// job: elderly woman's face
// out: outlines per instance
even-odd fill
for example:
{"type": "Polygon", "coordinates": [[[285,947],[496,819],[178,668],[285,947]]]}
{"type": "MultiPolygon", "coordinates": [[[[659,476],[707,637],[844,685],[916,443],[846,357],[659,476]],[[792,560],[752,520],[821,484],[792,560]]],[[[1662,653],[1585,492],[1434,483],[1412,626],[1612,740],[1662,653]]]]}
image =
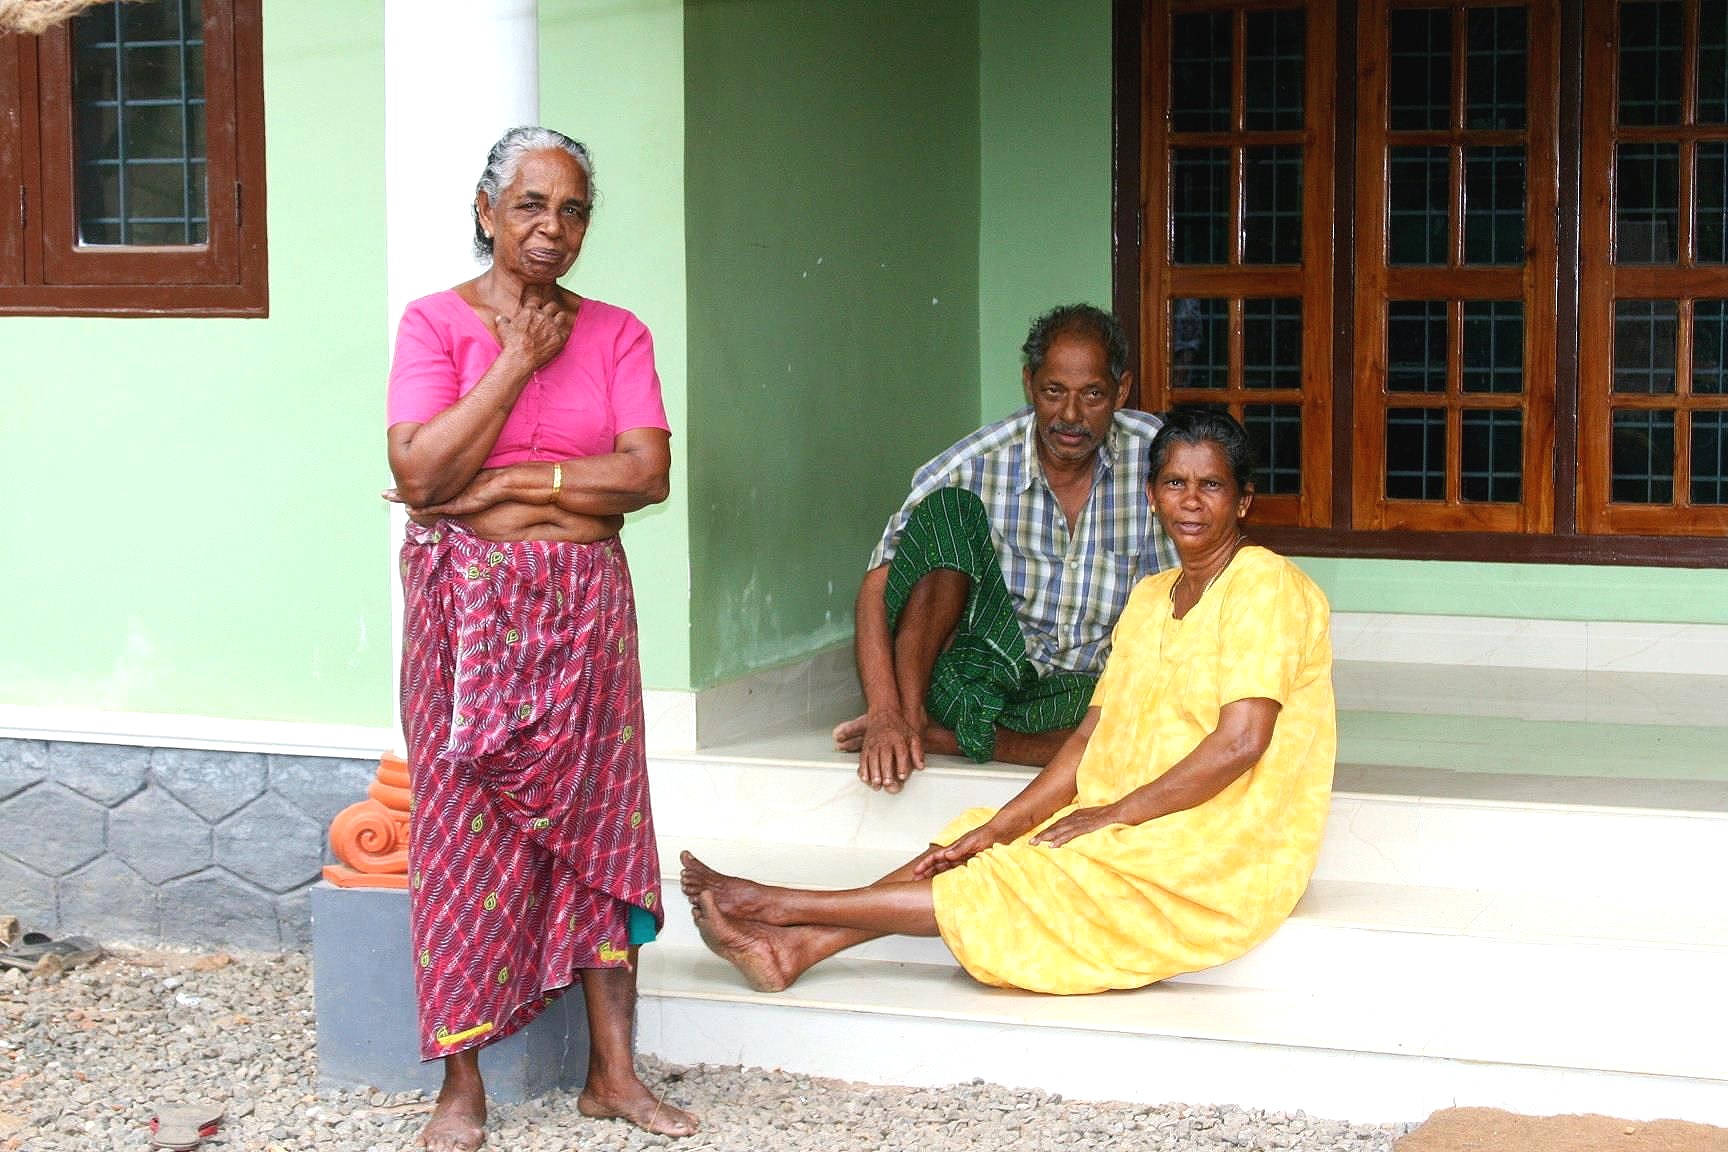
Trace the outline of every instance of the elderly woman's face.
{"type": "Polygon", "coordinates": [[[1224,450],[1214,442],[1185,443],[1179,441],[1171,445],[1162,468],[1149,487],[1149,495],[1166,532],[1183,556],[1206,556],[1212,549],[1230,546],[1235,541],[1252,499],[1252,491],[1244,491],[1237,483],[1224,450]]]}
{"type": "Polygon", "coordinates": [[[496,203],[489,203],[483,193],[479,202],[481,224],[491,232],[494,241],[493,264],[531,283],[551,283],[569,271],[580,252],[592,208],[588,177],[573,157],[559,149],[531,152],[522,162],[512,182],[501,191],[496,203]]]}

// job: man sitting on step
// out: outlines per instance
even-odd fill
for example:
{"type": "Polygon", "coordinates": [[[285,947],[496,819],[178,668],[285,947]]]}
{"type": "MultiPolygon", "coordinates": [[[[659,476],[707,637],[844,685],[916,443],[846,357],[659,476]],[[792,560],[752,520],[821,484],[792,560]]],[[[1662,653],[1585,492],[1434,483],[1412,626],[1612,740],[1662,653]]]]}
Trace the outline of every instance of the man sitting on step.
{"type": "Polygon", "coordinates": [[[1158,419],[1123,408],[1132,386],[1125,335],[1116,317],[1087,304],[1055,308],[1036,319],[1023,346],[1023,384],[1028,406],[963,438],[917,471],[909,498],[888,523],[859,590],[855,608],[857,662],[868,711],[833,730],[837,748],[860,753],[859,776],[871,787],[896,792],[929,751],[1043,767],[1083,718],[1109,648],[1111,631],[1136,581],[1173,563],[1173,553],[1149,505],[1144,479],[1158,419]]]}

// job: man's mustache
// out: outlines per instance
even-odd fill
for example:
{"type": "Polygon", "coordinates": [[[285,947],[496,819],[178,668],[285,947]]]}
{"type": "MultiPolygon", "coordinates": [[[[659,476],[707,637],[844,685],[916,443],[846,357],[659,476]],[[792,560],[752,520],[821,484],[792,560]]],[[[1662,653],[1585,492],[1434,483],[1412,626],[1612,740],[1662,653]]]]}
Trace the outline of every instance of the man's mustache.
{"type": "Polygon", "coordinates": [[[1069,424],[1059,421],[1053,421],[1049,427],[1052,434],[1078,435],[1092,438],[1091,430],[1085,424],[1069,424]]]}

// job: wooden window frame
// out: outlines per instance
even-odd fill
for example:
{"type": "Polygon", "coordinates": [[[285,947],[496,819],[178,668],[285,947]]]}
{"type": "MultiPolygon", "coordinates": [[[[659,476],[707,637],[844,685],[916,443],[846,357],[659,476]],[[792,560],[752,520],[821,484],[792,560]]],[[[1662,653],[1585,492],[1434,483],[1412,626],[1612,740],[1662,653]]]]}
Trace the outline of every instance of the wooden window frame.
{"type": "Polygon", "coordinates": [[[70,28],[64,24],[37,37],[0,36],[0,89],[18,94],[0,108],[0,172],[18,172],[0,239],[0,314],[111,316],[177,315],[263,317],[268,311],[261,0],[205,0],[204,17],[208,236],[204,244],[181,246],[81,246],[77,242],[70,28]]]}
{"type": "MultiPolygon", "coordinates": [[[[1256,515],[1255,537],[1279,550],[1306,556],[1680,567],[1728,567],[1728,537],[1662,534],[1633,525],[1618,535],[1592,533],[1581,498],[1581,376],[1588,371],[1580,357],[1598,354],[1580,339],[1584,296],[1580,263],[1585,202],[1583,119],[1586,108],[1584,4],[1559,2],[1554,79],[1557,127],[1553,324],[1562,337],[1553,343],[1552,447],[1546,459],[1552,478],[1551,529],[1418,531],[1404,526],[1357,527],[1353,510],[1359,464],[1352,451],[1335,450],[1329,462],[1330,517],[1317,526],[1299,527],[1265,523],[1256,515]]],[[[1113,0],[1113,305],[1127,323],[1135,366],[1150,367],[1144,349],[1157,346],[1140,327],[1149,276],[1142,255],[1148,237],[1162,234],[1151,222],[1144,109],[1148,106],[1146,52],[1150,44],[1152,0],[1113,0]]],[[[1354,380],[1358,362],[1355,221],[1359,219],[1357,182],[1340,178],[1333,189],[1331,314],[1352,323],[1337,323],[1326,367],[1331,372],[1331,440],[1335,448],[1353,444],[1357,414],[1354,380]]],[[[1360,78],[1356,69],[1359,16],[1370,0],[1338,0],[1333,53],[1335,125],[1358,124],[1360,78]]],[[[1357,134],[1340,130],[1334,144],[1335,172],[1357,172],[1357,134]]],[[[1137,389],[1132,402],[1154,401],[1155,391],[1137,389]]],[[[1584,0],[1591,6],[1612,4],[1614,0],[1584,0]]]]}
{"type": "MultiPolygon", "coordinates": [[[[1331,343],[1332,242],[1328,228],[1333,184],[1333,137],[1329,127],[1333,77],[1329,69],[1308,67],[1304,72],[1304,126],[1301,130],[1261,131],[1233,130],[1203,135],[1199,144],[1231,149],[1231,249],[1227,264],[1179,266],[1168,260],[1145,262],[1140,298],[1159,302],[1128,327],[1137,329],[1137,346],[1157,352],[1141,359],[1137,400],[1158,408],[1185,401],[1227,404],[1240,419],[1244,404],[1296,403],[1302,410],[1301,452],[1303,461],[1330,459],[1332,454],[1330,397],[1326,386],[1331,343]],[[1241,260],[1245,185],[1237,158],[1244,147],[1295,145],[1303,149],[1302,263],[1298,265],[1248,264],[1241,260]],[[1300,394],[1243,387],[1240,378],[1243,299],[1302,298],[1302,368],[1300,394]],[[1171,344],[1168,304],[1175,299],[1194,296],[1230,298],[1230,379],[1226,389],[1175,389],[1170,378],[1171,344]]],[[[1256,498],[1257,522],[1286,525],[1329,521],[1332,494],[1320,469],[1304,467],[1299,494],[1261,494],[1256,498]]],[[[1147,130],[1143,184],[1147,193],[1147,221],[1169,221],[1169,136],[1164,123],[1154,120],[1147,130]]],[[[1231,12],[1262,12],[1301,7],[1305,9],[1308,56],[1334,36],[1331,0],[1315,0],[1299,5],[1283,0],[1249,0],[1228,5],[1231,12]]],[[[1232,85],[1232,125],[1244,122],[1245,85],[1232,85]]],[[[1171,233],[1163,227],[1155,229],[1158,244],[1171,245],[1171,233]]],[[[1235,68],[1244,67],[1238,35],[1235,68]]],[[[1163,36],[1163,27],[1147,34],[1163,36]]]]}

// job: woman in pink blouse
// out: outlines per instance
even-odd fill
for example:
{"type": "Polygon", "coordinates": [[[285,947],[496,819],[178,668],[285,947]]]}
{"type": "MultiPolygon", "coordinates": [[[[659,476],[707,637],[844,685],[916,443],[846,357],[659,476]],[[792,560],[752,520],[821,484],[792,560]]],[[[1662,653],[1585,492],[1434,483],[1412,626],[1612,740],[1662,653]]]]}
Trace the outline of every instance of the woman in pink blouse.
{"type": "Polygon", "coordinates": [[[411,913],[423,1058],[444,1061],[444,1086],[420,1142],[434,1150],[474,1149],[484,1140],[486,1105],[478,1049],[523,1027],[572,982],[581,981],[591,1034],[587,1081],[577,1106],[589,1116],[623,1118],[652,1132],[683,1137],[696,1131],[694,1117],[655,1098],[634,1072],[633,1035],[636,948],[655,936],[663,915],[645,763],[636,625],[628,569],[617,537],[625,514],[665,499],[668,491],[669,437],[648,330],[628,311],[571,293],[556,283],[577,260],[593,208],[592,165],[584,146],[548,128],[513,128],[491,150],[474,201],[475,247],[491,264],[478,278],[410,304],[401,322],[388,390],[389,462],[412,521],[401,559],[406,605],[401,700],[412,778],[411,913]]]}

